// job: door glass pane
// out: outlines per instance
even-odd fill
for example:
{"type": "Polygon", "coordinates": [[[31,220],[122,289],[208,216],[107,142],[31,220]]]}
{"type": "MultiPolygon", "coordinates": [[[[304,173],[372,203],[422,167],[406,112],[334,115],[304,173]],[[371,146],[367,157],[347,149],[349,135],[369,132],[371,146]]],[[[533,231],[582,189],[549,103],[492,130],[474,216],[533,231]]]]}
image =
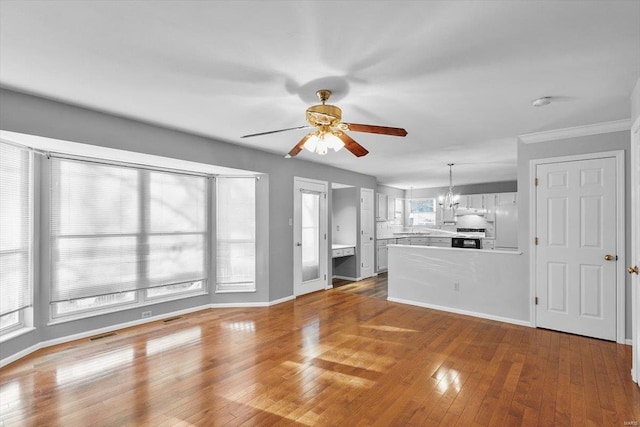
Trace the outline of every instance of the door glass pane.
{"type": "Polygon", "coordinates": [[[320,193],[301,193],[302,213],[301,223],[302,227],[302,282],[319,279],[320,269],[320,193]]]}

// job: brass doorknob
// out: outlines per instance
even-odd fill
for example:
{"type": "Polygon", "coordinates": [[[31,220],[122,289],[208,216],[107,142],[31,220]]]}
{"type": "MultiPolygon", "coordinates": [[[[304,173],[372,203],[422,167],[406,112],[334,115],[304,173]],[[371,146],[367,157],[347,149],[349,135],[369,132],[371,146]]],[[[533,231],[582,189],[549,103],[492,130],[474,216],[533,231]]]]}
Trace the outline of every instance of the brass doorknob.
{"type": "Polygon", "coordinates": [[[604,258],[605,260],[610,261],[614,259],[614,256],[609,254],[605,255],[604,258]]]}
{"type": "Polygon", "coordinates": [[[639,271],[638,266],[632,266],[634,267],[629,266],[627,270],[629,274],[639,274],[639,271]]]}

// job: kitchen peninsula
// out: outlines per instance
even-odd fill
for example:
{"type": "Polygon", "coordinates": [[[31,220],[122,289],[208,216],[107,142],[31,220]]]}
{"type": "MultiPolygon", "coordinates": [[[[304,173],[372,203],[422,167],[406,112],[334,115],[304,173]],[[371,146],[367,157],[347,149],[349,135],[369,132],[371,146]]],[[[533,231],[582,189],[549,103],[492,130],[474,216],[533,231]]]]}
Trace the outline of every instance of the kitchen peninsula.
{"type": "Polygon", "coordinates": [[[494,250],[393,244],[388,246],[388,300],[392,301],[522,325],[530,325],[530,304],[526,265],[522,252],[516,251],[494,250]]]}

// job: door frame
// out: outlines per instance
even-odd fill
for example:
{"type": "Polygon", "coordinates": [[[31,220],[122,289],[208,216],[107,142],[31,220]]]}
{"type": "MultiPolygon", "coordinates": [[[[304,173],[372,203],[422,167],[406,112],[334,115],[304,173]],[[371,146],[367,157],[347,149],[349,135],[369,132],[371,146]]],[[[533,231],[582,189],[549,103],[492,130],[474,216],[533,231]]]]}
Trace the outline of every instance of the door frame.
{"type": "MultiPolygon", "coordinates": [[[[630,266],[638,266],[640,262],[640,179],[637,172],[640,165],[636,165],[635,162],[640,162],[640,116],[631,127],[630,157],[631,167],[631,195],[630,199],[631,207],[631,243],[630,266]]],[[[631,273],[631,296],[632,300],[631,309],[632,337],[631,341],[632,345],[632,378],[640,387],[640,288],[640,277],[631,273]]]]}
{"type": "Polygon", "coordinates": [[[545,164],[586,160],[592,160],[615,157],[616,162],[616,254],[618,258],[616,265],[616,343],[626,343],[625,304],[626,300],[625,293],[626,268],[625,245],[625,179],[624,150],[610,151],[544,158],[531,160],[529,164],[529,223],[528,244],[530,263],[529,273],[530,293],[530,319],[532,327],[537,327],[536,306],[535,302],[536,294],[536,270],[537,264],[535,242],[537,218],[537,194],[535,182],[537,166],[545,164]]]}
{"type": "Polygon", "coordinates": [[[295,299],[300,295],[297,281],[296,268],[297,257],[295,253],[296,249],[296,228],[298,225],[296,222],[296,190],[298,182],[310,183],[310,184],[323,186],[324,203],[321,203],[321,215],[320,222],[321,230],[324,230],[324,239],[321,239],[320,256],[320,269],[319,273],[321,277],[324,275],[324,285],[322,290],[328,289],[329,263],[330,260],[329,255],[328,240],[329,236],[328,223],[329,212],[328,203],[328,197],[329,183],[325,181],[296,176],[294,176],[293,183],[293,199],[292,232],[293,264],[292,279],[293,277],[293,294],[295,299]]]}

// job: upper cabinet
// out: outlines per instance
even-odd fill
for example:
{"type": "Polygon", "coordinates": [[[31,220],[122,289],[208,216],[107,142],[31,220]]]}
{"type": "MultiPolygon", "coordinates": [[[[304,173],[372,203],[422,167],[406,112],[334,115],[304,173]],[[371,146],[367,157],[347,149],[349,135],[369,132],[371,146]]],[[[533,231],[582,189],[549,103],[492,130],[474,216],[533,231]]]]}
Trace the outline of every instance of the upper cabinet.
{"type": "Polygon", "coordinates": [[[462,212],[463,211],[467,214],[477,213],[482,215],[485,211],[485,197],[489,195],[477,194],[471,195],[462,195],[457,198],[458,204],[457,209],[462,212]]]}
{"type": "Polygon", "coordinates": [[[516,205],[517,203],[517,193],[513,192],[515,193],[498,193],[497,196],[497,204],[500,205],[516,205]]]}
{"type": "Polygon", "coordinates": [[[388,196],[385,194],[377,193],[376,202],[376,221],[385,221],[389,220],[389,205],[388,196]]]}

